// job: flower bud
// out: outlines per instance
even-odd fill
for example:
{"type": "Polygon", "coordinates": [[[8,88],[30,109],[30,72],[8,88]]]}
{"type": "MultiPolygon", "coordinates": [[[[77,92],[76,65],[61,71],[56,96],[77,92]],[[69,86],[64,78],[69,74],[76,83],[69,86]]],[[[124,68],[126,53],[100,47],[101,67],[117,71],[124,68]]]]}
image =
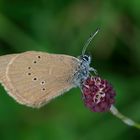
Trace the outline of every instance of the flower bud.
{"type": "Polygon", "coordinates": [[[82,86],[83,94],[83,100],[86,106],[91,110],[95,112],[104,112],[109,111],[112,104],[114,104],[115,100],[114,98],[116,94],[112,86],[107,80],[101,79],[102,78],[95,76],[97,77],[90,76],[92,77],[88,77],[85,81],[82,86]]]}

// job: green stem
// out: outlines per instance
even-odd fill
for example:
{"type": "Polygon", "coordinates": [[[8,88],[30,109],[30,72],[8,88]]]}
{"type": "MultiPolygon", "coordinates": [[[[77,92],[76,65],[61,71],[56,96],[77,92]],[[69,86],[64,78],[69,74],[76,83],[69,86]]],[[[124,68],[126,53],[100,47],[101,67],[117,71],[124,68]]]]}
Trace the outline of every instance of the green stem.
{"type": "Polygon", "coordinates": [[[140,129],[140,124],[138,123],[137,123],[129,118],[120,113],[116,107],[112,105],[110,109],[110,112],[115,116],[120,119],[126,124],[130,126],[136,127],[136,128],[140,129]]]}

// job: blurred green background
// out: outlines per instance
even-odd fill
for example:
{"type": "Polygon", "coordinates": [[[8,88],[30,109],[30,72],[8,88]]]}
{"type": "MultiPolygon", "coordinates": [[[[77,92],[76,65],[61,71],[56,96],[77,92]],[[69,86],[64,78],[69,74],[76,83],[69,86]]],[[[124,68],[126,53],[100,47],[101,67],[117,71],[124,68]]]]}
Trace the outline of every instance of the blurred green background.
{"type": "MultiPolygon", "coordinates": [[[[96,68],[102,77],[109,80],[114,86],[117,92],[116,105],[120,110],[121,112],[135,120],[140,122],[140,0],[79,0],[0,0],[0,55],[23,52],[29,50],[35,50],[46,51],[52,53],[58,53],[76,56],[80,55],[83,46],[89,35],[98,27],[102,28],[99,33],[91,44],[87,51],[92,55],[92,66],[96,68]]],[[[127,126],[109,113],[94,113],[90,111],[85,107],[81,98],[81,93],[79,89],[73,89],[65,94],[65,95],[58,98],[39,110],[30,108],[17,104],[13,99],[8,96],[2,86],[0,88],[0,140],[119,140],[124,140],[122,139],[132,140],[140,138],[140,130],[133,128],[127,126]]]]}

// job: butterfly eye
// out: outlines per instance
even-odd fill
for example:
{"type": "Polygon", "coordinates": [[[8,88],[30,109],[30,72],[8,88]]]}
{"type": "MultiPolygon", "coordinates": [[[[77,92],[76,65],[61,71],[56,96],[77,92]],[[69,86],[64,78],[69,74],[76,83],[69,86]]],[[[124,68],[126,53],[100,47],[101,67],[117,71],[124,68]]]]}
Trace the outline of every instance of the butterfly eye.
{"type": "Polygon", "coordinates": [[[90,58],[88,57],[90,56],[84,55],[83,58],[84,61],[89,61],[90,58]]]}

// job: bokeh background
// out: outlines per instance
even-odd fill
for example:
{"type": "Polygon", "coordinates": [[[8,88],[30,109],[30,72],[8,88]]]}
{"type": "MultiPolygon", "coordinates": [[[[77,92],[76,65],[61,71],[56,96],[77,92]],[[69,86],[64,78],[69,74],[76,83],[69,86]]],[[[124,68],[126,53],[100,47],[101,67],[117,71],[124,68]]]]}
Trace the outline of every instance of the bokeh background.
{"type": "MultiPolygon", "coordinates": [[[[80,55],[85,42],[91,33],[95,31],[98,26],[101,29],[99,33],[91,44],[87,51],[92,57],[92,66],[96,68],[102,77],[109,80],[114,86],[117,92],[116,105],[121,112],[135,120],[140,122],[140,0],[66,0],[0,0],[0,55],[23,52],[29,50],[37,50],[46,52],[66,54],[76,56],[80,55]]],[[[119,140],[123,140],[124,138],[128,140],[140,139],[140,130],[133,128],[127,126],[109,113],[95,113],[90,111],[84,106],[80,89],[73,89],[62,96],[54,100],[50,103],[39,110],[30,108],[17,104],[13,99],[8,96],[2,86],[0,88],[0,140],[119,140]]]]}

